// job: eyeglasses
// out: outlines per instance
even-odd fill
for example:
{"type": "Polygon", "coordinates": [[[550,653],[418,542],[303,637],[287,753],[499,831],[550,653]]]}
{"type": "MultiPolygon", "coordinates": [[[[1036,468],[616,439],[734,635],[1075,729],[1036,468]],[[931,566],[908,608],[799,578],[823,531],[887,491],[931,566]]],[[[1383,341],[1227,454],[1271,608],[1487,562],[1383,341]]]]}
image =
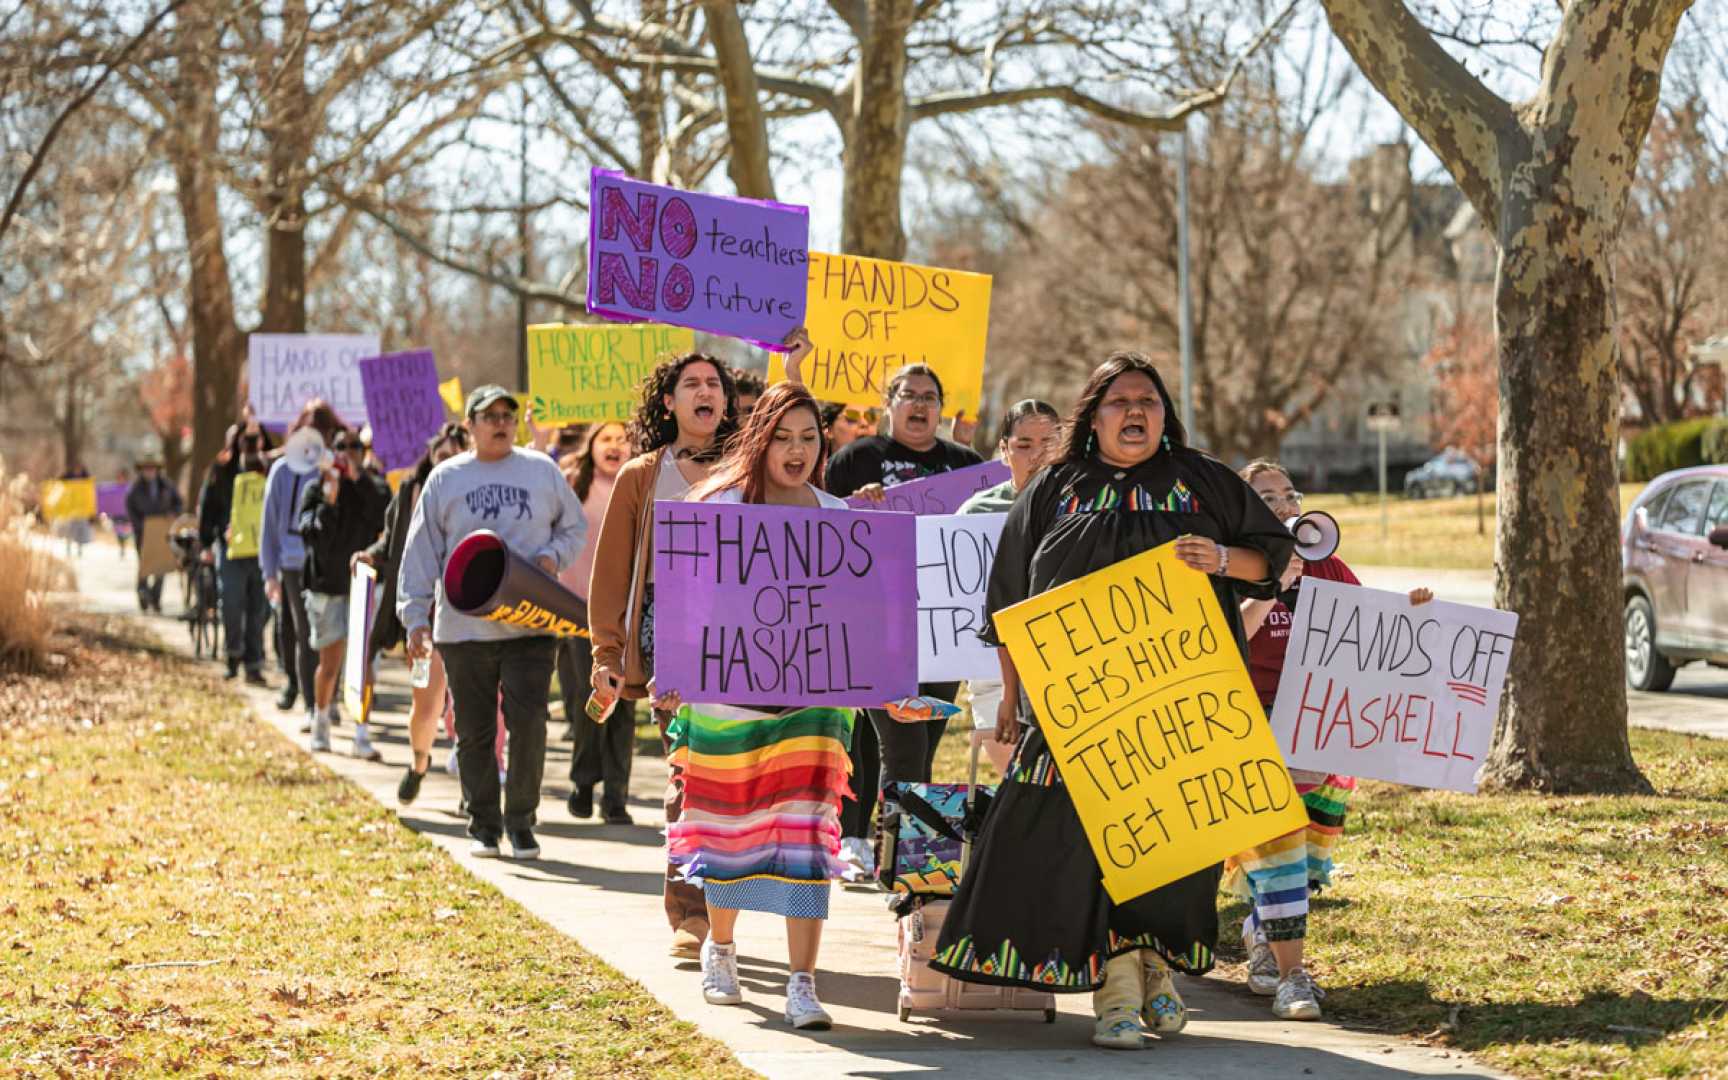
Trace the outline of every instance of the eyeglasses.
{"type": "Polygon", "coordinates": [[[488,411],[474,415],[475,420],[496,425],[514,424],[518,414],[514,411],[488,411]]]}
{"type": "Polygon", "coordinates": [[[1264,494],[1260,497],[1267,506],[1276,506],[1281,504],[1300,505],[1304,498],[1303,493],[1294,491],[1286,495],[1264,494]]]}
{"type": "Polygon", "coordinates": [[[940,395],[934,392],[916,393],[906,390],[899,390],[893,398],[894,404],[908,405],[913,404],[929,406],[939,405],[942,399],[940,395]]]}

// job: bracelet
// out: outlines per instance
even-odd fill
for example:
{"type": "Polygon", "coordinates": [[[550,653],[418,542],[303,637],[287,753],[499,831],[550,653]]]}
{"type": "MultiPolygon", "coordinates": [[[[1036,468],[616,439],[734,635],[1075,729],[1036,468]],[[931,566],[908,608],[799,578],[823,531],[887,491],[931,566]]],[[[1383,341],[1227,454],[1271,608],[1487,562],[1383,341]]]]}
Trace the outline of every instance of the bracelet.
{"type": "Polygon", "coordinates": [[[1215,543],[1219,558],[1219,564],[1216,570],[1212,572],[1212,576],[1216,576],[1223,577],[1227,575],[1229,560],[1229,548],[1220,543],[1215,543]]]}

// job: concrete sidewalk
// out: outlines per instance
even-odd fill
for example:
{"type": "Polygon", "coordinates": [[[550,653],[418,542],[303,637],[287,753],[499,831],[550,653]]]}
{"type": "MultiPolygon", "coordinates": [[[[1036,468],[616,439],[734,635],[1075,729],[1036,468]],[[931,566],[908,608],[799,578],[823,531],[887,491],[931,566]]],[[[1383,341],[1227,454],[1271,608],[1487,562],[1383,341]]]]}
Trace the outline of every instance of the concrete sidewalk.
{"type": "MultiPolygon", "coordinates": [[[[729,1046],[742,1063],[770,1078],[889,1077],[939,1070],[948,1077],[987,1080],[1137,1075],[1214,1080],[1259,1080],[1286,1076],[1373,1080],[1412,1076],[1501,1076],[1461,1055],[1327,1023],[1299,1024],[1274,1020],[1267,1003],[1232,978],[1178,979],[1192,1013],[1188,1031],[1139,1053],[1103,1052],[1090,1047],[1089,995],[1060,995],[1058,1021],[1048,1026],[1039,1014],[990,1014],[897,1020],[895,926],[875,891],[837,889],[818,972],[819,993],[837,1023],[832,1033],[793,1033],[781,1020],[785,976],[782,922],[749,912],[740,920],[739,942],[746,1003],[741,1007],[711,1007],[702,1001],[696,964],[675,962],[665,951],[670,934],[661,907],[664,766],[660,758],[636,758],[630,827],[572,821],[566,812],[568,748],[554,722],[538,829],[543,858],[527,863],[469,858],[455,780],[442,773],[443,746],[415,806],[401,810],[401,821],[430,839],[465,868],[642,985],[678,1015],[729,1046]]],[[[325,765],[393,808],[396,784],[408,759],[406,668],[398,662],[384,662],[374,736],[387,764],[371,764],[346,757],[351,720],[335,731],[338,754],[318,755],[325,765]]],[[[132,563],[106,544],[96,544],[76,563],[85,607],[136,616],[132,563]]],[[[302,747],[298,713],[279,713],[274,692],[237,687],[260,716],[302,747]]],[[[177,621],[178,591],[174,581],[165,592],[166,618],[149,619],[166,643],[184,650],[189,636],[177,621]]]]}

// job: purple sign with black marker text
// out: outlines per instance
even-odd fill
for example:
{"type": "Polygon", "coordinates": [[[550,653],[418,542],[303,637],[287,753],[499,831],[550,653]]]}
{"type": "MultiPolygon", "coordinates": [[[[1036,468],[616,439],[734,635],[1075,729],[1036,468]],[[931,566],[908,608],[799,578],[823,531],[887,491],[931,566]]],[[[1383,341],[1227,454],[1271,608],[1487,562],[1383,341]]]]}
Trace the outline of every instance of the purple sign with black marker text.
{"type": "Polygon", "coordinates": [[[432,350],[413,350],[362,359],[359,366],[366,409],[372,429],[372,449],[388,471],[411,468],[424,453],[426,440],[438,432],[445,419],[445,405],[439,391],[435,358],[432,350]]]}
{"type": "Polygon", "coordinates": [[[589,268],[587,303],[589,312],[622,321],[653,321],[743,339],[775,351],[784,351],[783,338],[804,323],[807,296],[808,209],[779,203],[696,193],[638,181],[612,170],[594,169],[591,178],[589,268]]]}
{"type": "Polygon", "coordinates": [[[654,663],[656,690],[679,692],[685,701],[741,705],[815,705],[876,707],[917,693],[918,654],[915,520],[908,515],[726,503],[658,502],[654,505],[654,663]]]}
{"type": "Polygon", "coordinates": [[[848,504],[857,508],[923,515],[945,515],[957,513],[961,504],[977,492],[996,486],[1010,478],[1012,472],[1005,463],[993,460],[981,464],[921,478],[887,488],[884,502],[876,503],[858,496],[849,497],[848,504]]]}

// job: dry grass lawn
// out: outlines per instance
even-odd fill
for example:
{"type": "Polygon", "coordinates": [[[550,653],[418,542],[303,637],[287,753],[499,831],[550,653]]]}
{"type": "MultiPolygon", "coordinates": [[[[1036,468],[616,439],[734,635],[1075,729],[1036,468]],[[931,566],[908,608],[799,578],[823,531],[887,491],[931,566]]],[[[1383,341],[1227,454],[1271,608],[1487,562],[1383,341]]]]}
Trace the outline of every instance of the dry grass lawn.
{"type": "MultiPolygon", "coordinates": [[[[1399,496],[1388,496],[1387,529],[1383,540],[1378,495],[1310,495],[1304,505],[1306,510],[1323,510],[1339,520],[1344,558],[1353,565],[1374,565],[1440,569],[1492,570],[1495,521],[1494,493],[1483,495],[1483,531],[1478,531],[1478,499],[1474,496],[1426,500],[1409,500],[1399,496]]],[[[1643,486],[1643,484],[1620,485],[1620,516],[1643,486]]]]}
{"type": "Polygon", "coordinates": [[[0,1071],[26,1076],[125,1073],[255,1076],[358,1076],[448,1074],[511,1077],[747,1077],[725,1049],[676,1019],[641,989],[456,866],[363,793],[319,768],[198,667],[152,650],[123,621],[87,622],[52,643],[67,659],[63,676],[0,678],[0,1071]]]}

